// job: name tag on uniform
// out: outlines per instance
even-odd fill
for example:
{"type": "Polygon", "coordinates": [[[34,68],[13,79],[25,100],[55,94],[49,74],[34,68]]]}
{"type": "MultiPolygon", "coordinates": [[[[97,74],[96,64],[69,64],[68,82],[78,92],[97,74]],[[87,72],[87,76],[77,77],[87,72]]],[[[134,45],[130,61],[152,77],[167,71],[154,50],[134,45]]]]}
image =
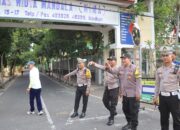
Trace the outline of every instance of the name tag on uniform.
{"type": "Polygon", "coordinates": [[[175,91],[173,92],[172,93],[173,96],[178,95],[178,91],[175,91]]]}
{"type": "Polygon", "coordinates": [[[168,92],[161,92],[161,95],[164,96],[170,96],[170,93],[168,92]]]}

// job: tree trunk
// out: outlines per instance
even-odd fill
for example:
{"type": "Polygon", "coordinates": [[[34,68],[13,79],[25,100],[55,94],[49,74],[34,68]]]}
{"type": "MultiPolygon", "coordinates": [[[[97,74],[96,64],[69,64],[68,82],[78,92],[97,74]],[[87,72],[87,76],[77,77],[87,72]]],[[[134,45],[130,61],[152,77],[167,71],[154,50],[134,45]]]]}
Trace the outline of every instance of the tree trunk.
{"type": "Polygon", "coordinates": [[[3,63],[3,58],[4,54],[3,54],[0,56],[1,60],[1,77],[0,75],[2,84],[4,82],[3,77],[4,76],[3,73],[4,66],[3,63]]]}
{"type": "Polygon", "coordinates": [[[10,69],[10,75],[13,76],[14,76],[15,68],[14,68],[16,63],[16,59],[15,58],[12,62],[10,69]]]}

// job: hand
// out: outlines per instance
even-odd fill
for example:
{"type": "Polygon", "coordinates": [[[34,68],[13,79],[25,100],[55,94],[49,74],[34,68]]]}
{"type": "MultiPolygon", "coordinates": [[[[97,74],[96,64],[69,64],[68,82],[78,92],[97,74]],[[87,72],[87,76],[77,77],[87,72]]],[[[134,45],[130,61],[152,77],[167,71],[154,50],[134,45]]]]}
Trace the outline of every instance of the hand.
{"type": "Polygon", "coordinates": [[[89,96],[90,92],[91,91],[86,91],[86,96],[89,96]]]}
{"type": "Polygon", "coordinates": [[[136,95],[136,101],[140,101],[141,97],[140,95],[136,95]]]}
{"type": "Polygon", "coordinates": [[[122,98],[123,96],[122,92],[119,92],[119,97],[122,98]]]}
{"type": "Polygon", "coordinates": [[[153,104],[155,105],[159,105],[158,97],[154,97],[153,100],[153,104]]]}
{"type": "Polygon", "coordinates": [[[105,63],[105,67],[108,71],[111,67],[109,63],[105,63]]]}
{"type": "Polygon", "coordinates": [[[69,77],[65,75],[63,78],[65,80],[69,79],[67,78],[69,77]]]}
{"type": "Polygon", "coordinates": [[[95,63],[94,61],[90,61],[88,64],[88,66],[93,65],[94,67],[95,63]]]}
{"type": "Polygon", "coordinates": [[[30,88],[27,88],[26,91],[28,94],[30,92],[30,88]]]}

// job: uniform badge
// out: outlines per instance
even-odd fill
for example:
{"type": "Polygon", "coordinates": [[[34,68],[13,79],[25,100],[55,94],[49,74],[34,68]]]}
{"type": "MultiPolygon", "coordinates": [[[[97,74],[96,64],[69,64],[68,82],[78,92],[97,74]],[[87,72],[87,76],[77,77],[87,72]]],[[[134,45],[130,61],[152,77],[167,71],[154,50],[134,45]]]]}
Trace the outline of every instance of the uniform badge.
{"type": "Polygon", "coordinates": [[[136,68],[135,73],[135,78],[140,78],[141,77],[140,72],[138,68],[136,68]]]}
{"type": "Polygon", "coordinates": [[[91,78],[91,73],[89,69],[87,69],[86,72],[85,76],[86,74],[86,78],[91,78]]]}

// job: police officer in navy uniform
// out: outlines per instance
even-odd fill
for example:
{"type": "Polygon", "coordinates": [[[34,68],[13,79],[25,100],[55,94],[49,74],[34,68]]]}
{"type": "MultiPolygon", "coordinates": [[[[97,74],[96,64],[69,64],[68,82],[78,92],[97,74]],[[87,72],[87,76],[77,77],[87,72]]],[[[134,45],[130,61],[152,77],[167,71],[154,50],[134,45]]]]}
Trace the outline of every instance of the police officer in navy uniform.
{"type": "MultiPolygon", "coordinates": [[[[112,74],[108,72],[105,72],[105,88],[103,96],[103,103],[105,107],[109,110],[110,114],[109,118],[108,119],[107,125],[110,126],[114,124],[114,116],[117,115],[116,108],[118,102],[119,90],[119,78],[116,74],[112,74]]],[[[110,67],[115,68],[117,67],[116,64],[117,64],[116,61],[117,60],[115,56],[111,56],[107,59],[108,61],[108,63],[112,66],[110,67]]],[[[102,70],[105,70],[105,66],[103,65],[98,64],[92,61],[88,63],[90,64],[88,65],[91,65],[102,70]]]]}
{"type": "Polygon", "coordinates": [[[159,103],[160,116],[161,130],[169,130],[169,119],[170,113],[172,114],[173,122],[173,130],[180,130],[180,88],[179,84],[180,80],[180,69],[176,67],[175,66],[172,62],[172,51],[168,46],[166,49],[162,51],[162,55],[163,65],[159,68],[157,69],[156,74],[156,79],[155,96],[153,101],[156,105],[159,103]]]}
{"type": "Polygon", "coordinates": [[[108,71],[109,72],[113,74],[117,74],[119,76],[120,80],[121,91],[120,89],[122,100],[122,108],[126,118],[127,122],[127,124],[121,128],[123,129],[121,130],[129,130],[129,129],[133,130],[137,130],[138,122],[138,114],[140,105],[141,89],[141,75],[138,68],[133,64],[131,63],[131,59],[130,55],[126,53],[121,56],[123,65],[117,68],[111,68],[109,64],[106,64],[106,68],[108,71]]]}
{"type": "Polygon", "coordinates": [[[71,118],[73,118],[77,116],[78,116],[78,112],[79,104],[81,97],[83,97],[83,107],[81,115],[80,114],[79,118],[84,118],[86,114],[86,112],[88,101],[88,97],[90,92],[91,80],[91,73],[89,69],[85,67],[85,65],[86,59],[77,58],[78,64],[78,68],[73,71],[70,73],[64,76],[65,81],[69,76],[76,75],[77,77],[77,86],[75,98],[74,112],[71,116],[71,118]]]}

